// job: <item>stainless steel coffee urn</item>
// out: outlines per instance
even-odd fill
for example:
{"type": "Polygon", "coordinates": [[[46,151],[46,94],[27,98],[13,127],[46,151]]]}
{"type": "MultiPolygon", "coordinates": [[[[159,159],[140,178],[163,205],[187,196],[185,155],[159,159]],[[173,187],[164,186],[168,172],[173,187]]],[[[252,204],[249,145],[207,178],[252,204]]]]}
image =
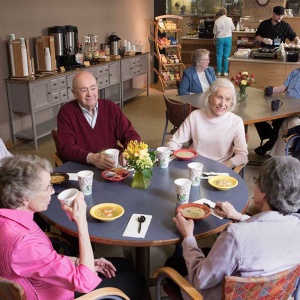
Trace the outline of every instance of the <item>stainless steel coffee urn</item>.
{"type": "Polygon", "coordinates": [[[67,69],[73,69],[75,64],[75,54],[77,51],[78,31],[76,26],[68,25],[63,26],[56,26],[48,28],[48,34],[55,37],[54,38],[56,57],[58,67],[64,66],[67,69]]]}
{"type": "Polygon", "coordinates": [[[119,53],[118,54],[119,47],[119,43],[118,41],[122,39],[118,37],[115,33],[114,31],[109,37],[110,51],[111,55],[118,55],[119,53]]]}

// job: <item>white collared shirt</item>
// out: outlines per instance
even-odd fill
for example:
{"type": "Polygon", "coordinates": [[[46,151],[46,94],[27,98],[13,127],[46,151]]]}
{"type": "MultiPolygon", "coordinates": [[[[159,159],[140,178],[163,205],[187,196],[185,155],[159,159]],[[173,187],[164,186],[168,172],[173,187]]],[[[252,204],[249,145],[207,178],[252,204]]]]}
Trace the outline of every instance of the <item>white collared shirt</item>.
{"type": "Polygon", "coordinates": [[[86,119],[91,127],[94,128],[95,126],[98,114],[98,101],[97,104],[93,110],[93,115],[90,114],[88,110],[83,107],[78,103],[86,119]]]}

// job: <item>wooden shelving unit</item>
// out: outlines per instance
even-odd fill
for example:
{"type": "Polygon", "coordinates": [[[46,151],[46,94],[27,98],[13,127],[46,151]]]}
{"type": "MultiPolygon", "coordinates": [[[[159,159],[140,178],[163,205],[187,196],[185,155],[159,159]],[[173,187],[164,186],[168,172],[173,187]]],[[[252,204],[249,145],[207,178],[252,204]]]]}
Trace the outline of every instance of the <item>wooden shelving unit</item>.
{"type": "Polygon", "coordinates": [[[181,47],[178,43],[178,33],[182,31],[179,26],[179,22],[182,18],[182,16],[174,15],[163,15],[161,16],[157,16],[153,22],[155,27],[154,32],[154,36],[155,50],[154,55],[157,59],[158,63],[158,67],[156,69],[154,66],[154,71],[158,77],[158,83],[163,91],[170,89],[177,89],[176,82],[181,80],[182,73],[185,68],[181,58],[181,47]]]}

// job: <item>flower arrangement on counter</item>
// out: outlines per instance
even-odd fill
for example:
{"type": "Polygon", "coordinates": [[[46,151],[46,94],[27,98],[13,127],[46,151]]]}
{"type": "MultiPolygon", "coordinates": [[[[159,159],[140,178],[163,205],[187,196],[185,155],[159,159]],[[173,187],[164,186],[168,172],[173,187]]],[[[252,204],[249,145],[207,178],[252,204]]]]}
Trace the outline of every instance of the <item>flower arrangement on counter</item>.
{"type": "Polygon", "coordinates": [[[244,86],[246,87],[251,86],[254,82],[255,84],[254,75],[254,74],[249,75],[247,71],[246,73],[245,71],[243,72],[238,72],[238,76],[237,74],[236,76],[231,78],[231,81],[236,85],[240,87],[244,86]]]}
{"type": "Polygon", "coordinates": [[[129,168],[134,168],[136,172],[137,171],[141,172],[143,176],[147,178],[151,178],[152,176],[152,170],[156,160],[156,151],[149,151],[148,146],[148,145],[142,142],[139,142],[135,140],[136,141],[130,141],[126,148],[124,152],[124,157],[127,161],[127,164],[129,168]]]}

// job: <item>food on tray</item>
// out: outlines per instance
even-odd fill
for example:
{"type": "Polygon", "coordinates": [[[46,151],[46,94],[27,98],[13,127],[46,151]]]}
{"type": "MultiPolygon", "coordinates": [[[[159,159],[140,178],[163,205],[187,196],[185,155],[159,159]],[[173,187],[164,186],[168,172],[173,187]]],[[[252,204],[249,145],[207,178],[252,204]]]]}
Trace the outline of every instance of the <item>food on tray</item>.
{"type": "Polygon", "coordinates": [[[69,176],[68,175],[64,173],[54,172],[55,173],[51,173],[51,184],[60,184],[65,181],[69,179],[69,176]]]}
{"type": "Polygon", "coordinates": [[[184,217],[191,218],[200,218],[204,216],[205,215],[205,211],[201,208],[197,207],[189,207],[182,209],[182,211],[181,212],[184,217]]]}

